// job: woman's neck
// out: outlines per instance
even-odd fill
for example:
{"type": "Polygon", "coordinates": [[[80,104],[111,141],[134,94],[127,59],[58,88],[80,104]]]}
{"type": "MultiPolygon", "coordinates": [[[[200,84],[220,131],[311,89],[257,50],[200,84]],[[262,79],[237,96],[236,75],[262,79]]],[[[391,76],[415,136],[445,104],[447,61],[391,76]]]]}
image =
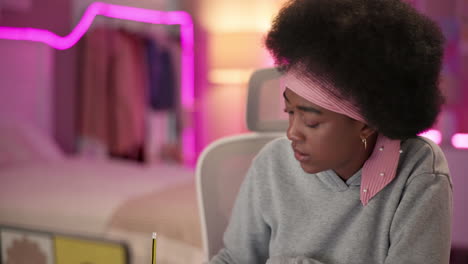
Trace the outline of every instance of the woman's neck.
{"type": "Polygon", "coordinates": [[[374,149],[377,140],[378,132],[374,133],[365,140],[367,140],[366,144],[367,144],[366,148],[362,147],[362,149],[356,151],[356,155],[343,167],[335,170],[336,174],[345,181],[347,180],[360,170],[371,155],[374,149]]]}

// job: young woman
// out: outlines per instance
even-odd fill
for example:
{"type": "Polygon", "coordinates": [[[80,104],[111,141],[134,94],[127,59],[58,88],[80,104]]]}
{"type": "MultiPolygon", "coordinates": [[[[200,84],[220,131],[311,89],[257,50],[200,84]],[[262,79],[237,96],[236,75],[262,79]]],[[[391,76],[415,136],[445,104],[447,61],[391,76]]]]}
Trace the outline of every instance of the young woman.
{"type": "Polygon", "coordinates": [[[443,37],[437,25],[400,0],[292,0],[281,10],[266,38],[266,45],[276,59],[277,64],[284,72],[283,78],[285,109],[289,116],[287,137],[270,142],[256,157],[240,190],[224,239],[225,247],[209,263],[232,263],[373,264],[377,263],[394,264],[447,264],[449,260],[452,205],[452,187],[446,160],[440,148],[429,140],[416,136],[433,125],[443,100],[438,87],[442,53],[443,37]]]}

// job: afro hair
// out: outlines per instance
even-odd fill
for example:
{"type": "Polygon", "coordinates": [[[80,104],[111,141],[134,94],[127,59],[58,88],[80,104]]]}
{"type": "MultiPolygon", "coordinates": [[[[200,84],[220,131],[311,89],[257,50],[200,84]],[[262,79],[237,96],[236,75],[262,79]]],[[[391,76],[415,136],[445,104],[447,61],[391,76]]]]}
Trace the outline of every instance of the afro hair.
{"type": "Polygon", "coordinates": [[[418,12],[408,4],[399,0],[292,0],[281,9],[265,39],[266,46],[275,59],[277,66],[284,71],[299,66],[311,77],[319,75],[324,76],[335,85],[340,95],[355,102],[370,125],[386,136],[393,139],[404,139],[412,137],[429,128],[434,124],[443,102],[443,98],[438,86],[443,53],[444,38],[438,25],[418,12]]]}

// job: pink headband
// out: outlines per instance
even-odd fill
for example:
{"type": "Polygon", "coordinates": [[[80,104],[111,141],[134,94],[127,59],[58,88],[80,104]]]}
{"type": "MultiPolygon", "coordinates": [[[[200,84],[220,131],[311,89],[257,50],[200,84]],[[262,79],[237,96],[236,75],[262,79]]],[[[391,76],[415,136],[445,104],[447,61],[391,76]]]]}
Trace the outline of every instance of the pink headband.
{"type": "MultiPolygon", "coordinates": [[[[364,206],[368,204],[369,200],[373,197],[395,178],[400,154],[400,140],[392,140],[379,133],[373,152],[369,158],[365,163],[362,170],[360,199],[364,206]]],[[[284,89],[289,89],[312,103],[331,111],[342,114],[359,121],[366,122],[359,109],[350,101],[343,100],[336,96],[333,92],[335,88],[331,83],[321,78],[310,79],[301,74],[293,68],[281,77],[281,84],[284,89]]]]}

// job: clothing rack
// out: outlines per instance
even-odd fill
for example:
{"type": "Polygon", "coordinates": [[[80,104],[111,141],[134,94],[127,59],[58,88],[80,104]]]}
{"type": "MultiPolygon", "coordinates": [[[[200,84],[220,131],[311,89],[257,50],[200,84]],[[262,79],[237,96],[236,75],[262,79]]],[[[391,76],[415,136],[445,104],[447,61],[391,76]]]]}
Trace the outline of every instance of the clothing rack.
{"type": "MultiPolygon", "coordinates": [[[[166,25],[156,25],[127,20],[116,19],[105,17],[99,17],[92,26],[89,32],[103,28],[112,30],[129,32],[152,39],[157,45],[159,49],[168,49],[172,54],[172,63],[164,64],[168,67],[174,66],[175,74],[175,88],[176,104],[174,109],[170,109],[163,111],[153,111],[149,110],[145,116],[145,125],[146,133],[144,147],[143,159],[146,161],[158,160],[157,156],[162,156],[163,160],[176,161],[183,161],[182,154],[178,154],[177,149],[182,143],[180,128],[184,125],[179,124],[182,122],[181,118],[180,87],[180,70],[181,66],[180,62],[180,48],[171,38],[171,31],[168,32],[166,25]],[[162,152],[166,154],[158,153],[162,152]]],[[[101,151],[84,151],[84,153],[105,153],[100,145],[101,151]]],[[[96,145],[94,140],[80,140],[81,143],[87,143],[91,142],[96,145]]],[[[154,89],[154,85],[149,89],[154,89]]],[[[154,109],[154,103],[151,103],[154,109]]],[[[87,149],[91,146],[88,144],[87,149]]],[[[143,157],[138,157],[139,160],[143,157]]]]}

